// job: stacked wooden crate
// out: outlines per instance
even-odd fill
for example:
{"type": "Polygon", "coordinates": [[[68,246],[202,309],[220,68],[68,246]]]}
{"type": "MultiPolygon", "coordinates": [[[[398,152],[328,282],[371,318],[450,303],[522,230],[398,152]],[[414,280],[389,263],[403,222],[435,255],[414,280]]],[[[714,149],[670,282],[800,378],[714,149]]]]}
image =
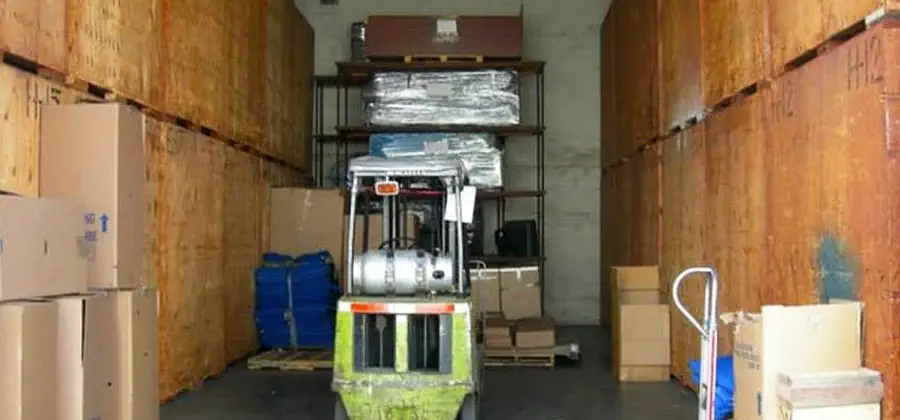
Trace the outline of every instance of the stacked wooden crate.
{"type": "MultiPolygon", "coordinates": [[[[900,33],[893,13],[900,3],[878,0],[848,2],[839,0],[769,1],[720,0],[634,1],[615,0],[604,25],[602,46],[603,162],[603,274],[613,265],[660,265],[665,280],[671,281],[680,270],[697,265],[712,265],[721,272],[720,311],[758,310],[761,304],[808,304],[836,298],[864,301],[866,308],[864,327],[866,366],[883,373],[886,390],[884,419],[900,419],[900,342],[896,338],[896,318],[900,311],[896,234],[891,233],[897,213],[898,182],[895,93],[899,90],[894,57],[900,52],[900,33]]],[[[699,337],[679,314],[672,313],[672,373],[689,383],[688,361],[699,356],[699,337]]],[[[702,310],[702,289],[687,284],[686,305],[702,310]]],[[[721,352],[731,352],[731,333],[721,335],[721,352]]]]}
{"type": "Polygon", "coordinates": [[[160,287],[160,397],[164,400],[220,372],[227,364],[257,349],[252,314],[252,272],[268,242],[269,186],[305,185],[311,160],[313,31],[290,0],[230,3],[214,0],[121,0],[113,2],[90,0],[9,1],[0,17],[0,50],[5,62],[0,67],[0,109],[7,118],[0,119],[0,192],[37,197],[39,185],[39,130],[41,105],[111,100],[130,103],[146,113],[144,152],[147,204],[144,229],[146,244],[144,275],[160,287]]]}

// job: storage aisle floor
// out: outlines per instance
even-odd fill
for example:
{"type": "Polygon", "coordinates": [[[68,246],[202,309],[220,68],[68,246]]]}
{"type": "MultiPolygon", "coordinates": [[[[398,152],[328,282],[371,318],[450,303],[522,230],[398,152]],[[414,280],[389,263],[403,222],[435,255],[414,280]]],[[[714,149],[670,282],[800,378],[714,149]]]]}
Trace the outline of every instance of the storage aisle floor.
{"type": "MultiPolygon", "coordinates": [[[[601,362],[599,349],[608,347],[598,328],[562,328],[558,333],[559,337],[573,336],[578,338],[582,347],[583,359],[580,366],[559,366],[552,370],[491,368],[487,372],[484,418],[490,420],[685,420],[696,418],[696,396],[675,383],[618,385],[613,379],[606,364],[601,362]]],[[[293,373],[247,370],[244,363],[238,364],[197,391],[183,394],[162,408],[162,420],[327,420],[333,417],[333,395],[329,389],[331,372],[293,373]]]]}

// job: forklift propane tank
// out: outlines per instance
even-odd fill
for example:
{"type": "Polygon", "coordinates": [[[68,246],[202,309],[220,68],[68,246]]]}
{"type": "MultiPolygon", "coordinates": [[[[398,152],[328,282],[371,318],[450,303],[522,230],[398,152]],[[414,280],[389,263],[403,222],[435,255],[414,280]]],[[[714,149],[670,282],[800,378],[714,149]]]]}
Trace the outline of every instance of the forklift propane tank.
{"type": "Polygon", "coordinates": [[[447,256],[435,256],[423,250],[377,250],[354,256],[352,285],[355,293],[363,295],[410,295],[426,293],[447,293],[453,290],[455,282],[453,259],[447,256]]]}

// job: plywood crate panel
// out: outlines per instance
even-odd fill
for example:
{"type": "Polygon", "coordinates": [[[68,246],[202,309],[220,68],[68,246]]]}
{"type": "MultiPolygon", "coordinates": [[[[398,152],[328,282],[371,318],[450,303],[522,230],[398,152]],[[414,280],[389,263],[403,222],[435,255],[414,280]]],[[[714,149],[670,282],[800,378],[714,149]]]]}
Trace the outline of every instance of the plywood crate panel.
{"type": "MultiPolygon", "coordinates": [[[[700,265],[710,265],[718,271],[720,279],[718,299],[720,313],[744,309],[751,310],[760,306],[757,292],[763,279],[764,192],[763,149],[765,134],[763,122],[763,99],[759,96],[751,96],[712,116],[700,127],[668,141],[664,171],[667,181],[664,197],[663,273],[668,284],[683,270],[700,265]],[[701,141],[686,147],[685,139],[703,132],[701,141]]],[[[700,335],[678,311],[672,308],[672,335],[673,371],[681,380],[689,381],[688,362],[699,358],[700,335]]],[[[696,317],[702,316],[704,297],[704,283],[697,278],[683,284],[680,297],[696,317]]],[[[731,352],[732,335],[724,329],[719,341],[720,355],[731,352]]]]}
{"type": "Polygon", "coordinates": [[[0,8],[0,50],[12,53],[56,71],[66,71],[66,0],[5,0],[0,8]]]}
{"type": "Polygon", "coordinates": [[[227,63],[226,47],[232,40],[226,37],[226,15],[226,3],[218,0],[163,0],[165,5],[163,13],[162,50],[163,67],[161,76],[166,87],[163,107],[166,112],[183,117],[194,123],[222,132],[227,132],[226,122],[229,117],[226,99],[227,72],[232,63],[227,63]]]}
{"type": "Polygon", "coordinates": [[[226,38],[231,41],[225,44],[227,65],[225,69],[228,82],[224,87],[229,118],[225,121],[224,132],[230,137],[250,145],[258,147],[263,135],[262,126],[264,119],[263,97],[264,75],[264,53],[261,47],[265,33],[264,2],[252,1],[232,4],[226,10],[226,38]]]}
{"type": "Polygon", "coordinates": [[[288,67],[292,72],[294,79],[290,82],[293,87],[288,109],[290,113],[289,120],[293,125],[292,147],[295,152],[293,163],[306,170],[312,170],[312,151],[314,68],[314,49],[315,39],[312,27],[296,7],[291,7],[294,22],[298,22],[292,26],[295,30],[293,43],[293,64],[288,67]]]}
{"type": "Polygon", "coordinates": [[[162,93],[159,77],[161,24],[161,0],[67,0],[66,25],[68,33],[68,71],[77,78],[104,87],[124,96],[152,106],[159,105],[162,93]]]}
{"type": "Polygon", "coordinates": [[[900,342],[896,338],[896,321],[900,313],[900,280],[896,255],[900,246],[894,227],[900,210],[900,168],[897,163],[900,139],[895,115],[900,109],[896,96],[900,89],[900,61],[900,30],[892,23],[879,25],[776,81],[767,96],[770,119],[766,150],[768,209],[767,287],[759,291],[767,303],[806,303],[827,301],[832,298],[857,299],[865,303],[864,332],[866,367],[882,372],[885,385],[884,419],[900,419],[900,342]]]}
{"type": "Polygon", "coordinates": [[[266,251],[262,245],[262,213],[265,189],[261,188],[261,161],[256,157],[234,149],[227,149],[225,155],[223,222],[225,227],[223,240],[224,260],[225,349],[225,356],[227,361],[240,359],[258,348],[257,335],[253,313],[255,304],[254,272],[259,264],[260,256],[266,251]]]}
{"type": "Polygon", "coordinates": [[[618,139],[620,146],[616,153],[621,156],[629,155],[655,138],[659,133],[658,125],[659,97],[658,54],[657,0],[630,0],[614,2],[616,24],[614,37],[619,46],[616,51],[615,85],[624,90],[616,93],[616,104],[618,115],[618,139]]]}
{"type": "MultiPolygon", "coordinates": [[[[707,161],[706,157],[707,149],[704,125],[696,125],[663,141],[663,215],[661,265],[661,288],[670,292],[672,279],[683,269],[707,264],[705,244],[707,161]]],[[[673,306],[671,317],[672,374],[684,378],[690,377],[681,375],[687,374],[686,353],[678,349],[700,347],[694,329],[673,306]]],[[[699,281],[685,282],[681,290],[681,298],[696,317],[702,312],[702,303],[699,308],[695,297],[703,290],[699,281]]]]}
{"type": "Polygon", "coordinates": [[[660,128],[664,132],[681,125],[693,118],[698,118],[704,110],[701,74],[702,55],[700,17],[700,0],[671,0],[659,2],[660,14],[659,26],[660,58],[660,128]]]}
{"type": "Polygon", "coordinates": [[[223,211],[225,146],[207,137],[187,131],[177,126],[167,125],[164,130],[161,150],[164,194],[158,201],[162,207],[160,223],[164,225],[160,241],[161,264],[159,268],[160,299],[160,397],[165,400],[182,390],[195,387],[205,379],[222,371],[226,365],[225,343],[224,224],[223,211]]]}
{"type": "Polygon", "coordinates": [[[89,95],[73,90],[35,75],[23,72],[12,67],[0,64],[0,111],[4,117],[0,121],[0,191],[28,196],[38,196],[38,166],[40,108],[42,104],[69,104],[84,99],[89,99],[89,95]]]}
{"type": "Polygon", "coordinates": [[[287,95],[285,91],[286,82],[284,73],[286,58],[286,51],[288,47],[286,16],[289,7],[288,0],[266,0],[266,36],[264,45],[265,59],[265,96],[266,100],[265,107],[267,116],[266,139],[265,150],[282,157],[287,153],[288,143],[288,134],[285,103],[287,95]]]}
{"type": "Polygon", "coordinates": [[[765,78],[767,69],[766,42],[766,2],[754,0],[703,0],[701,4],[702,46],[703,63],[702,70],[704,103],[705,107],[713,107],[721,101],[758,82],[765,78]]]}
{"type": "Polygon", "coordinates": [[[791,1],[769,1],[769,25],[771,33],[771,46],[772,62],[775,73],[780,72],[785,66],[805,53],[814,49],[836,34],[862,21],[868,15],[882,7],[895,10],[900,9],[900,2],[889,0],[793,0],[791,1]]]}

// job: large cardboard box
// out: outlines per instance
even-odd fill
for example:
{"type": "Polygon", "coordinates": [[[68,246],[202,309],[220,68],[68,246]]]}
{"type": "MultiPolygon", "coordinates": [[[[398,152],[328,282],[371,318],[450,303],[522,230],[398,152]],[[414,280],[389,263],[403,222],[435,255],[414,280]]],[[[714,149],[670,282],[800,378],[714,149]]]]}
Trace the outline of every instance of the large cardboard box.
{"type": "Polygon", "coordinates": [[[158,375],[158,327],[157,306],[158,296],[156,290],[138,290],[134,291],[105,291],[87,301],[85,324],[85,402],[98,405],[86,409],[90,412],[99,412],[102,419],[145,420],[159,420],[158,375]]]}
{"type": "Polygon", "coordinates": [[[72,200],[84,208],[83,230],[88,246],[90,264],[88,285],[94,289],[142,287],[144,240],[144,168],[142,139],[144,131],[145,118],[138,110],[119,104],[45,105],[41,115],[40,196],[45,197],[72,200]]]}
{"type": "Polygon", "coordinates": [[[530,267],[508,268],[499,268],[501,292],[501,305],[504,316],[511,321],[525,318],[538,318],[543,315],[541,298],[542,292],[539,267],[534,266],[530,267]]]}
{"type": "Polygon", "coordinates": [[[861,366],[862,305],[858,303],[837,303],[828,305],[790,306],[763,306],[760,314],[727,314],[723,317],[734,326],[735,417],[744,420],[779,420],[778,375],[782,372],[801,373],[855,369],[861,366]]]}
{"type": "Polygon", "coordinates": [[[670,353],[670,311],[668,305],[662,303],[657,267],[613,267],[611,275],[611,297],[612,363],[614,374],[619,381],[626,382],[653,381],[666,381],[669,377],[670,353]]]}
{"type": "Polygon", "coordinates": [[[75,204],[67,201],[9,196],[0,196],[0,301],[27,299],[31,298],[84,292],[87,287],[87,258],[81,221],[81,209],[75,204]]]}
{"type": "Polygon", "coordinates": [[[10,302],[0,304],[0,420],[15,420],[56,419],[59,413],[58,396],[57,346],[57,307],[51,302],[10,302]]]}
{"type": "Polygon", "coordinates": [[[319,189],[284,187],[271,189],[270,245],[268,251],[294,256],[323,249],[330,252],[339,272],[342,259],[344,223],[344,198],[339,189],[319,189]]]}

